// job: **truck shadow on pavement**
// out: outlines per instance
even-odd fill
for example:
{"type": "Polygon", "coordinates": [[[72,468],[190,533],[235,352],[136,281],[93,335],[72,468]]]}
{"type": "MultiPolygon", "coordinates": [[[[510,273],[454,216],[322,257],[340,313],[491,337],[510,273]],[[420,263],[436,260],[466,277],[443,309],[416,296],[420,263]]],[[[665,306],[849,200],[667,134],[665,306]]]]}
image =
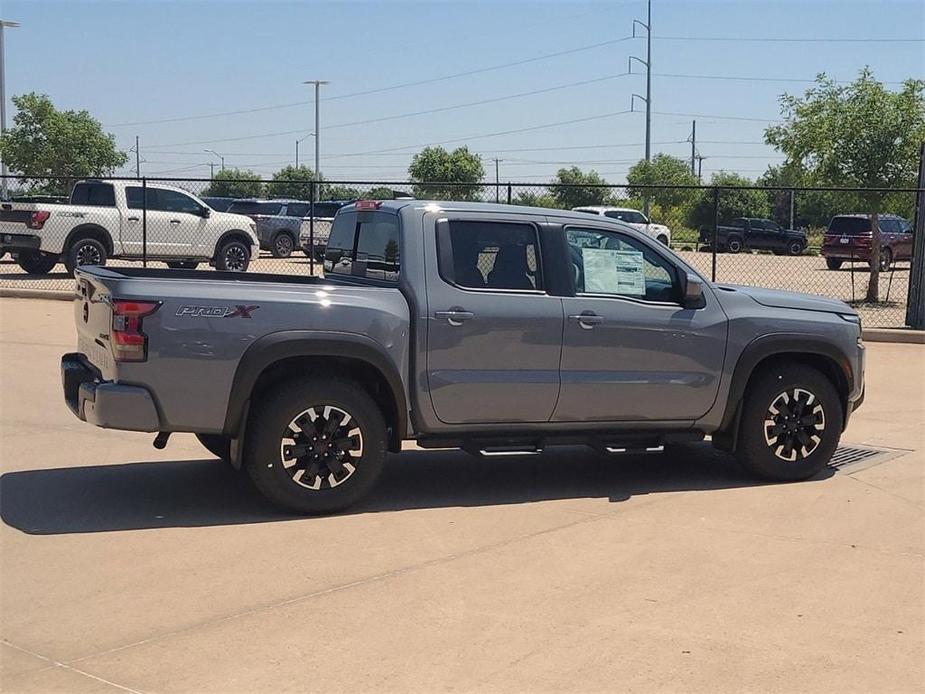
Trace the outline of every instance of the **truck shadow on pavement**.
{"type": "MultiPolygon", "coordinates": [[[[740,471],[731,456],[717,452],[707,444],[681,445],[667,453],[608,457],[586,448],[558,448],[534,457],[495,459],[476,458],[459,451],[408,451],[390,458],[378,484],[369,497],[342,515],[449,507],[474,507],[572,499],[606,498],[615,503],[642,495],[671,492],[743,488],[764,484],[740,471]]],[[[28,534],[46,535],[180,527],[218,526],[293,520],[301,517],[276,510],[251,486],[246,475],[217,460],[191,460],[171,462],[151,462],[10,472],[0,476],[0,515],[6,524],[28,534]]],[[[827,469],[814,480],[829,478],[835,471],[827,469]]]]}

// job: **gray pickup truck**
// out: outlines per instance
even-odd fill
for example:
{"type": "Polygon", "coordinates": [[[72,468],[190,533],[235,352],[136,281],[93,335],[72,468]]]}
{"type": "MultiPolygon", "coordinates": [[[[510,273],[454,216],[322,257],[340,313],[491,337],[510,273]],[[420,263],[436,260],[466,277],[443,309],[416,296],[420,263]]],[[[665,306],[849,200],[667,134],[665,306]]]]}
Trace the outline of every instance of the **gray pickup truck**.
{"type": "Polygon", "coordinates": [[[374,485],[388,452],[399,453],[406,439],[425,447],[457,447],[482,456],[530,455],[556,444],[589,444],[605,454],[652,450],[710,435],[715,446],[733,452],[747,469],[773,480],[797,480],[816,475],[830,459],[851,413],[862,402],[864,350],[858,314],[845,303],[815,296],[709,283],[665,246],[613,219],[563,211],[490,204],[400,200],[360,201],[337,212],[326,253],[323,278],[135,268],[78,267],[75,307],[79,351],[62,357],[64,399],[79,418],[101,427],[158,433],[154,445],[162,447],[171,432],[193,432],[212,453],[246,470],[264,495],[285,508],[305,513],[330,513],[356,502],[374,485]]]}

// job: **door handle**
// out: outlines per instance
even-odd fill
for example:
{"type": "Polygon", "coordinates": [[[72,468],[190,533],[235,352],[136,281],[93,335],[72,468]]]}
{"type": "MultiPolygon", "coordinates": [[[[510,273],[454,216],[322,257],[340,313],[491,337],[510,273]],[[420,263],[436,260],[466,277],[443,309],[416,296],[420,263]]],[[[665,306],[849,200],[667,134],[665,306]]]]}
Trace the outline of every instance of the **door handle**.
{"type": "Polygon", "coordinates": [[[172,225],[178,225],[182,222],[180,220],[176,219],[172,219],[168,222],[172,225]]]}
{"type": "Polygon", "coordinates": [[[438,319],[446,319],[449,324],[455,326],[459,326],[465,321],[474,318],[474,313],[468,311],[456,309],[452,309],[447,311],[438,311],[433,315],[438,319]]]}
{"type": "Polygon", "coordinates": [[[589,311],[574,315],[570,315],[568,319],[577,321],[583,329],[592,329],[594,325],[598,325],[604,323],[604,317],[589,311]]]}
{"type": "Polygon", "coordinates": [[[134,222],[136,222],[140,220],[140,218],[135,216],[131,216],[127,218],[127,221],[134,222]]]}

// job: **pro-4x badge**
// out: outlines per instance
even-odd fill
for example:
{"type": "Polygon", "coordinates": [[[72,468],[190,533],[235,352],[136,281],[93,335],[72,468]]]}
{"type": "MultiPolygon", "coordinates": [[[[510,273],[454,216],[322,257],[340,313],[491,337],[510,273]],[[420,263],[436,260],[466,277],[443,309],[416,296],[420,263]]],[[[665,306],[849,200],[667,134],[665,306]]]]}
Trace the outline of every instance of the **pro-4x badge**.
{"type": "Polygon", "coordinates": [[[234,318],[238,317],[248,319],[252,318],[252,312],[258,309],[260,305],[237,305],[233,307],[227,306],[207,306],[181,305],[177,310],[175,315],[181,317],[204,317],[227,318],[234,318]]]}

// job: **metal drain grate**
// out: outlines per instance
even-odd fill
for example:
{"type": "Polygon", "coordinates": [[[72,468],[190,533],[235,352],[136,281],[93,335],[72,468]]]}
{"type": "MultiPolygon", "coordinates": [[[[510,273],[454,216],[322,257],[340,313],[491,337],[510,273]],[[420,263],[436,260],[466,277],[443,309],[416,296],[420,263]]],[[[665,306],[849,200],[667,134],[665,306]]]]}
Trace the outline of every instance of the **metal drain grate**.
{"type": "Polygon", "coordinates": [[[831,468],[841,471],[849,470],[853,472],[868,468],[909,452],[901,449],[885,449],[854,445],[844,445],[837,448],[828,465],[831,468]]]}

